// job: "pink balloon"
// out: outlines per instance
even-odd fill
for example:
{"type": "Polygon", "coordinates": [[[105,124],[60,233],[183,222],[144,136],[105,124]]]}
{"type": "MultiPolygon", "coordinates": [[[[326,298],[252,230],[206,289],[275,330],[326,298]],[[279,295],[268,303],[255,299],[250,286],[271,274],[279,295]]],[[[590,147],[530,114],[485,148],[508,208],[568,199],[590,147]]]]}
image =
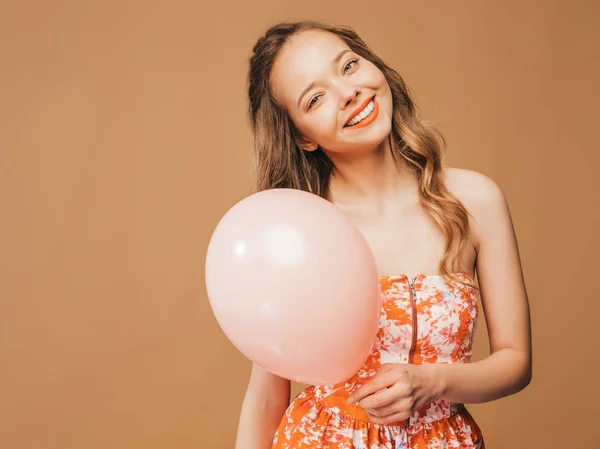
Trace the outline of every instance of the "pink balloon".
{"type": "Polygon", "coordinates": [[[334,384],[351,378],[367,359],[376,335],[381,307],[381,290],[374,256],[364,237],[353,223],[333,204],[319,196],[295,189],[271,189],[254,194],[240,201],[225,214],[214,231],[208,247],[205,270],[208,297],[217,321],[228,338],[241,353],[258,365],[279,376],[302,383],[318,385],[334,384]]]}

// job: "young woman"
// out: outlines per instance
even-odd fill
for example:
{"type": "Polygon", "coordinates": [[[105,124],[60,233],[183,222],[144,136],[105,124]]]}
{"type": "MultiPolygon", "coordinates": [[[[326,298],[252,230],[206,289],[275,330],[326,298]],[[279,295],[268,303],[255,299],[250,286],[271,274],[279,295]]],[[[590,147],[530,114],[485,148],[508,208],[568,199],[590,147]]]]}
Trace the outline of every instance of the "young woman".
{"type": "Polygon", "coordinates": [[[445,166],[442,159],[443,138],[419,119],[403,79],[372,52],[353,30],[345,27],[332,27],[312,22],[276,25],[257,41],[250,63],[249,92],[259,190],[284,187],[307,190],[328,199],[351,218],[367,239],[377,260],[384,300],[378,335],[368,360],[354,377],[337,385],[308,387],[290,403],[290,382],[253,365],[238,428],[236,449],[362,448],[484,448],[481,431],[463,404],[487,402],[516,393],[528,385],[532,377],[529,310],[516,241],[507,203],[500,188],[491,179],[477,172],[445,166]],[[478,318],[477,293],[481,294],[492,355],[470,364],[472,342],[478,318]]]}

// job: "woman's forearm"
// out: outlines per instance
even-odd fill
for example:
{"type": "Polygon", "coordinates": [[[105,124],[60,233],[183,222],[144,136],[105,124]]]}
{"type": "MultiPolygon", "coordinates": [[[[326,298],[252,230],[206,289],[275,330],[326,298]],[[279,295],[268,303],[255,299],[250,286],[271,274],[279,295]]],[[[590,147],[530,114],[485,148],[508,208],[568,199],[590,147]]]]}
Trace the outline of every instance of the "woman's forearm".
{"type": "Polygon", "coordinates": [[[286,404],[270,404],[264,398],[260,398],[255,395],[246,395],[242,407],[238,428],[235,449],[270,449],[272,445],[273,437],[286,409],[286,404]]]}
{"type": "Polygon", "coordinates": [[[277,428],[289,404],[290,399],[291,385],[290,381],[279,377],[254,364],[253,365],[248,387],[243,402],[238,427],[235,449],[270,449],[277,428]]]}
{"type": "Polygon", "coordinates": [[[442,391],[441,398],[449,401],[461,403],[482,403],[492,401],[518,392],[525,388],[531,381],[532,373],[530,357],[522,352],[506,348],[495,352],[483,360],[471,363],[441,364],[437,365],[438,373],[437,377],[441,383],[440,390],[442,391]]]}

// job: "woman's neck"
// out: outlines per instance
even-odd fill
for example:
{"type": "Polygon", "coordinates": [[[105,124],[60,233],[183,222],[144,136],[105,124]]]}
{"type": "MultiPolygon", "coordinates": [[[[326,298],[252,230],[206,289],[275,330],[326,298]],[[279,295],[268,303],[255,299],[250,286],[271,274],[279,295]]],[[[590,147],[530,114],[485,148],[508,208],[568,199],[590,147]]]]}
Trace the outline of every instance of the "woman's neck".
{"type": "Polygon", "coordinates": [[[333,161],[335,166],[330,181],[330,190],[333,203],[340,205],[358,205],[362,203],[369,203],[384,208],[389,204],[397,203],[398,199],[417,195],[417,180],[414,172],[402,157],[397,163],[391,154],[389,138],[374,151],[358,155],[354,155],[350,158],[339,158],[333,161]]]}

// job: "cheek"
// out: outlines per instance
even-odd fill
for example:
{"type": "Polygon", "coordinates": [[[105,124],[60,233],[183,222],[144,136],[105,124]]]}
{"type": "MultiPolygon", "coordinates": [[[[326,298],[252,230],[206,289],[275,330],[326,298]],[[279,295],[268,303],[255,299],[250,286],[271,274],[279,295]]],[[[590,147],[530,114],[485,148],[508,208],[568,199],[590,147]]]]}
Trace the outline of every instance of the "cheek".
{"type": "Polygon", "coordinates": [[[327,140],[337,128],[336,109],[330,104],[323,104],[308,118],[303,121],[302,125],[298,128],[304,135],[309,136],[318,141],[321,140],[327,140]]]}
{"type": "Polygon", "coordinates": [[[381,89],[385,96],[389,96],[391,100],[391,89],[384,75],[380,72],[379,76],[378,77],[378,84],[380,85],[381,89]]]}
{"type": "Polygon", "coordinates": [[[323,114],[323,117],[316,121],[316,131],[324,143],[328,141],[333,141],[337,139],[337,135],[339,131],[339,124],[337,118],[336,111],[330,111],[326,114],[323,114]]]}
{"type": "Polygon", "coordinates": [[[374,64],[368,63],[363,69],[363,70],[358,72],[363,80],[369,84],[374,87],[381,86],[385,83],[388,83],[382,71],[377,68],[374,64]]]}

